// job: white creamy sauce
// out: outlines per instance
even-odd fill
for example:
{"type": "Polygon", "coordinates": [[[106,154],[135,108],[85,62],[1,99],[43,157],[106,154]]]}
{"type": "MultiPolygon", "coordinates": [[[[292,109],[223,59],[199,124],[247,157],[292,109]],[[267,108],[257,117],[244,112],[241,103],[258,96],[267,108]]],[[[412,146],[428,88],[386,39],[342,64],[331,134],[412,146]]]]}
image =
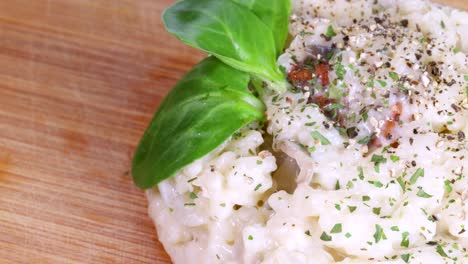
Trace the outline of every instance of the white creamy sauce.
{"type": "Polygon", "coordinates": [[[267,107],[267,124],[266,132],[254,125],[241,131],[217,150],[188,166],[177,175],[147,192],[150,216],[154,219],[160,239],[174,263],[468,263],[468,142],[468,99],[468,14],[419,0],[352,1],[294,0],[290,29],[292,42],[279,61],[289,75],[303,68],[309,71],[307,80],[292,82],[298,84],[282,95],[268,94],[263,99],[267,107]],[[320,62],[328,65],[328,83],[316,70],[320,62]],[[295,164],[284,164],[283,158],[276,160],[279,150],[294,159],[295,164]],[[272,137],[274,150],[266,150],[263,143],[268,133],[272,137]],[[297,176],[293,173],[296,162],[300,170],[297,176]],[[315,47],[326,51],[319,57],[315,47]],[[323,97],[329,98],[331,92],[333,99],[323,103],[323,97]]]}

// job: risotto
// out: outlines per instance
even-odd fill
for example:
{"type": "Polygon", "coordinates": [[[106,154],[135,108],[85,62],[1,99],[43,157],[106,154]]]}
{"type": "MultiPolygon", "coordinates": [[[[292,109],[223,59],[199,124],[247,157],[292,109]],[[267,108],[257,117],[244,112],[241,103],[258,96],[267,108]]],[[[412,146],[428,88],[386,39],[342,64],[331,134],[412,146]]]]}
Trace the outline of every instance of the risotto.
{"type": "Polygon", "coordinates": [[[278,61],[293,86],[282,94],[271,92],[261,95],[267,107],[267,124],[254,123],[240,131],[216,150],[186,167],[174,177],[147,191],[150,215],[154,220],[159,237],[174,263],[450,263],[468,263],[468,180],[467,176],[468,90],[468,13],[418,0],[347,1],[343,0],[292,0],[293,10],[290,20],[290,44],[278,61]]]}

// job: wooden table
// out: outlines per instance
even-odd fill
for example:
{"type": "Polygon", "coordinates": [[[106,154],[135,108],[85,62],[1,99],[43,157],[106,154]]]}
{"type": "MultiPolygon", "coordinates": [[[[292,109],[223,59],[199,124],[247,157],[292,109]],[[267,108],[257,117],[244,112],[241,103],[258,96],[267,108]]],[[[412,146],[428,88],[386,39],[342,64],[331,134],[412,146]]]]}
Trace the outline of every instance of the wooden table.
{"type": "MultiPolygon", "coordinates": [[[[131,156],[136,144],[162,98],[185,71],[202,58],[203,54],[182,44],[164,31],[160,19],[161,11],[174,1],[167,0],[0,0],[0,263],[170,263],[158,241],[152,224],[146,213],[146,201],[142,192],[133,185],[129,173],[131,156]]],[[[451,1],[451,3],[466,8],[467,0],[451,1]]]]}

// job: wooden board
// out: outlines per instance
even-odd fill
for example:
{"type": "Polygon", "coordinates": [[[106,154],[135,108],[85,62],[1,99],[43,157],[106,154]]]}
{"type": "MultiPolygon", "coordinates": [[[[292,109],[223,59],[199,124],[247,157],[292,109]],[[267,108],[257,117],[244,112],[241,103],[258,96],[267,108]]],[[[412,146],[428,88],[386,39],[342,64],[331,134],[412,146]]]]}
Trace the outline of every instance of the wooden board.
{"type": "MultiPolygon", "coordinates": [[[[164,31],[160,19],[161,11],[174,1],[167,0],[0,0],[0,263],[170,263],[158,241],[152,224],[146,213],[146,203],[143,193],[134,186],[129,175],[131,156],[136,144],[162,98],[184,72],[202,58],[203,54],[183,45],[164,31]]],[[[462,8],[467,8],[467,0],[448,1],[462,8]]]]}

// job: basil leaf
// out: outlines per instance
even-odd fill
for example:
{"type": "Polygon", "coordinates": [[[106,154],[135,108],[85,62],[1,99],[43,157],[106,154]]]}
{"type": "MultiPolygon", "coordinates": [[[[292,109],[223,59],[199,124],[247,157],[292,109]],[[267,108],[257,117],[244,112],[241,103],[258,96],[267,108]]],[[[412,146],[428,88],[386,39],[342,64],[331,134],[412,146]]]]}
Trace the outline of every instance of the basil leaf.
{"type": "Polygon", "coordinates": [[[269,83],[272,88],[278,90],[285,90],[287,83],[285,78],[276,63],[276,51],[275,42],[272,31],[255,14],[245,7],[230,1],[210,0],[184,0],[177,3],[167,9],[163,15],[163,21],[168,32],[174,35],[187,44],[205,51],[215,56],[225,63],[237,69],[251,74],[269,83]]]}
{"type": "Polygon", "coordinates": [[[133,179],[138,188],[147,189],[172,176],[185,166],[202,157],[210,152],[220,145],[238,130],[254,120],[262,120],[264,108],[263,103],[248,91],[249,75],[230,67],[213,57],[209,57],[200,63],[179,81],[164,100],[143,136],[134,156],[132,170],[133,179]]]}
{"type": "Polygon", "coordinates": [[[289,19],[291,8],[291,0],[231,0],[234,2],[246,7],[254,13],[261,20],[269,27],[272,32],[275,39],[275,43],[277,55],[280,55],[283,51],[286,41],[288,35],[289,19]]]}

